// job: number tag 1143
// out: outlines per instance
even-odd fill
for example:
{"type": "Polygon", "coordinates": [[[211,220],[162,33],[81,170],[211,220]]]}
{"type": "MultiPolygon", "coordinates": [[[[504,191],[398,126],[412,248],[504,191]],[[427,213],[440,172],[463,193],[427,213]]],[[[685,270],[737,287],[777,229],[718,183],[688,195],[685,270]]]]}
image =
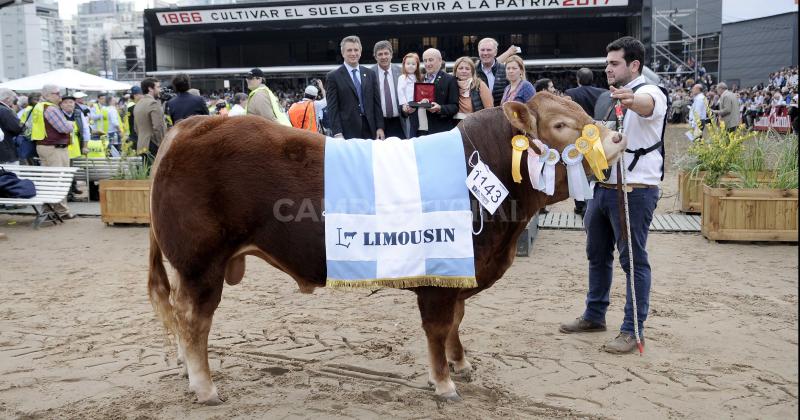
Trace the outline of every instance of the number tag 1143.
{"type": "Polygon", "coordinates": [[[479,202],[490,214],[494,214],[498,207],[509,194],[507,189],[482,161],[478,161],[469,174],[466,180],[466,184],[471,193],[474,195],[479,202]]]}

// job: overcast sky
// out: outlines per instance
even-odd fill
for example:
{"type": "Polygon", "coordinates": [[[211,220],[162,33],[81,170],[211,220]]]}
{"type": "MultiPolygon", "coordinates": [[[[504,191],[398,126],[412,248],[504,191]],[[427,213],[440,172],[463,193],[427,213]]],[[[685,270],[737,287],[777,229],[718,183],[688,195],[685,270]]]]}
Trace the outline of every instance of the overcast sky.
{"type": "MultiPolygon", "coordinates": [[[[722,13],[723,23],[739,21],[785,13],[792,11],[796,11],[798,7],[795,0],[723,0],[722,13]]],[[[77,4],[89,1],[87,0],[58,0],[61,17],[68,18],[77,13],[77,4]]],[[[153,3],[146,0],[135,0],[137,10],[143,10],[148,3],[153,3]]],[[[181,1],[175,1],[179,6],[181,1]]]]}

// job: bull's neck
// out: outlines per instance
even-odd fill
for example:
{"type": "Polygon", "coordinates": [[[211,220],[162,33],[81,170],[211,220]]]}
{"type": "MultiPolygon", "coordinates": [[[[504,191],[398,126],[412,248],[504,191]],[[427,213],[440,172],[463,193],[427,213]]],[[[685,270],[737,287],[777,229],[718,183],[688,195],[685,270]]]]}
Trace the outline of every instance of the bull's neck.
{"type": "Polygon", "coordinates": [[[457,126],[461,130],[466,160],[470,159],[473,151],[477,150],[481,159],[510,192],[508,196],[492,218],[493,221],[510,222],[514,224],[522,223],[527,224],[530,220],[547,202],[547,197],[541,192],[533,189],[529,181],[525,154],[523,154],[520,166],[523,178],[521,183],[514,182],[511,175],[512,171],[512,155],[511,138],[516,134],[500,108],[494,108],[477,114],[471,114],[457,126]]]}

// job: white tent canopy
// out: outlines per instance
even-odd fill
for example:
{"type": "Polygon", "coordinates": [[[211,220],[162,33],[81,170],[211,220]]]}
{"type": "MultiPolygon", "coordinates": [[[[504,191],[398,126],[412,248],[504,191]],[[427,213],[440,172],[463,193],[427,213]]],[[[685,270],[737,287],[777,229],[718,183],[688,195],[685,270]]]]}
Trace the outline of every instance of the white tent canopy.
{"type": "Polygon", "coordinates": [[[71,69],[59,69],[48,72],[14,80],[9,81],[4,83],[0,83],[0,88],[7,88],[18,92],[37,91],[41,90],[45,84],[53,84],[57,85],[63,89],[86,91],[95,91],[99,92],[128,90],[132,87],[130,84],[119,82],[71,69]]]}

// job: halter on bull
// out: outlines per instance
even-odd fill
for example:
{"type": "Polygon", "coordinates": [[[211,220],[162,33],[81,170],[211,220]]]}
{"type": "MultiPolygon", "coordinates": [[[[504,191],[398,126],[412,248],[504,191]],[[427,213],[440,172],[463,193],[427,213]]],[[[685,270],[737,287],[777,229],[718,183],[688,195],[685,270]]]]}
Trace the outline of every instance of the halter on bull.
{"type": "MultiPolygon", "coordinates": [[[[154,168],[151,198],[151,249],[148,287],[151,302],[168,331],[177,336],[179,362],[186,364],[190,387],[202,404],[218,404],[222,401],[211,378],[208,360],[208,338],[214,312],[220,301],[224,282],[234,286],[243,279],[246,255],[258,256],[292,277],[305,294],[325,285],[326,265],[323,217],[310,217],[291,222],[277,221],[272,211],[278,200],[319,203],[323,200],[324,137],[316,133],[284,127],[253,117],[222,118],[192,117],[175,126],[163,144],[154,168]],[[165,256],[178,274],[171,288],[163,263],[165,256]]],[[[499,212],[510,215],[515,205],[516,220],[487,219],[482,232],[473,239],[477,288],[464,289],[433,287],[410,288],[417,294],[422,325],[427,337],[430,368],[429,377],[437,395],[450,399],[460,399],[447,369],[450,361],[457,373],[471,369],[458,335],[466,299],[498,281],[514,260],[517,239],[532,217],[545,206],[568,198],[566,170],[561,164],[556,168],[555,191],[551,197],[533,189],[528,182],[516,183],[511,179],[512,158],[511,137],[522,134],[532,139],[537,138],[550,148],[560,151],[580,137],[582,128],[593,121],[576,103],[542,92],[526,104],[511,102],[470,115],[458,125],[464,140],[464,164],[477,147],[482,159],[510,191],[499,212]]],[[[617,134],[601,126],[601,144],[609,162],[613,162],[625,148],[625,141],[617,134]]],[[[523,179],[527,179],[527,169],[523,166],[523,179]]],[[[590,174],[588,162],[583,169],[590,174]]]]}

